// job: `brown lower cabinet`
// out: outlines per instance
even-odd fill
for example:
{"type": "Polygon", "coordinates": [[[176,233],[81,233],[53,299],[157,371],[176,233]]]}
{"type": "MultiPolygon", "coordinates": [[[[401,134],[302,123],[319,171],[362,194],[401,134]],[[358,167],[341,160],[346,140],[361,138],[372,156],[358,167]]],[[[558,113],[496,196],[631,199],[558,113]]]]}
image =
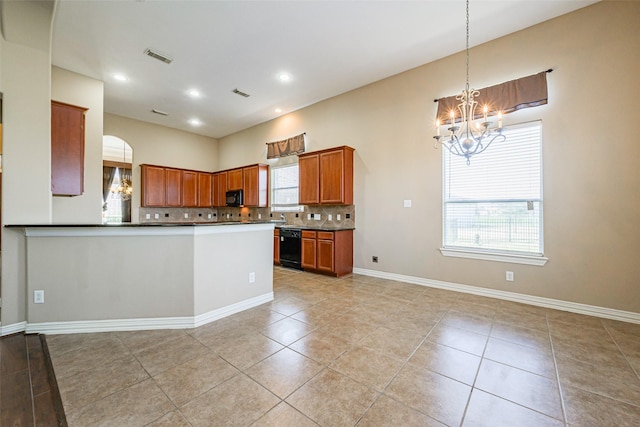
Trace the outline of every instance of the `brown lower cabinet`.
{"type": "Polygon", "coordinates": [[[303,269],[336,276],[343,276],[352,272],[353,264],[353,230],[325,231],[320,231],[302,230],[301,249],[301,263],[303,269]]]}

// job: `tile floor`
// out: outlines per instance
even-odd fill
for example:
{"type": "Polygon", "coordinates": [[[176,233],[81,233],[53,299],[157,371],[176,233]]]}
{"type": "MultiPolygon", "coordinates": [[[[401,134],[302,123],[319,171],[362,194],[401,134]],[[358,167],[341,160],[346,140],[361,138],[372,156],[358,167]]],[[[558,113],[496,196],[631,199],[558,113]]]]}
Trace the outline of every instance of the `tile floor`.
{"type": "Polygon", "coordinates": [[[64,335],[47,336],[48,343],[69,426],[222,426],[443,426],[628,426],[640,424],[640,326],[460,293],[356,275],[338,279],[278,268],[274,270],[275,301],[196,329],[64,335]]]}

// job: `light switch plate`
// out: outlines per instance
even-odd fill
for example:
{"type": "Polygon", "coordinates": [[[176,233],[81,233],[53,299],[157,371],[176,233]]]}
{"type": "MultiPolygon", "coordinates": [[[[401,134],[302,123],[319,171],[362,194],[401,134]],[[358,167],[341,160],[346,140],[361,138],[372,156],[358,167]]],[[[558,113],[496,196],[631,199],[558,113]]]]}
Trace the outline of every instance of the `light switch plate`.
{"type": "Polygon", "coordinates": [[[412,206],[412,201],[410,200],[404,200],[404,207],[407,208],[411,208],[412,206]]]}

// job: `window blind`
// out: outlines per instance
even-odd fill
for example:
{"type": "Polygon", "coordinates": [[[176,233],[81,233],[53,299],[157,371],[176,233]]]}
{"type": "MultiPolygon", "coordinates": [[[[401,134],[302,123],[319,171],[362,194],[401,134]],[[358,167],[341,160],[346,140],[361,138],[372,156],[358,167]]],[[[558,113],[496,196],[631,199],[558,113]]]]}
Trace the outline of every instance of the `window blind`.
{"type": "Polygon", "coordinates": [[[276,167],[271,167],[272,173],[271,180],[272,194],[271,200],[272,210],[278,210],[282,211],[291,210],[298,210],[298,164],[293,164],[284,166],[276,167]]]}
{"type": "Polygon", "coordinates": [[[444,201],[444,247],[461,248],[510,253],[514,252],[539,255],[543,254],[542,223],[542,178],[541,149],[541,122],[522,124],[503,129],[506,141],[493,144],[483,153],[475,157],[469,166],[464,157],[454,156],[444,149],[444,201]]]}

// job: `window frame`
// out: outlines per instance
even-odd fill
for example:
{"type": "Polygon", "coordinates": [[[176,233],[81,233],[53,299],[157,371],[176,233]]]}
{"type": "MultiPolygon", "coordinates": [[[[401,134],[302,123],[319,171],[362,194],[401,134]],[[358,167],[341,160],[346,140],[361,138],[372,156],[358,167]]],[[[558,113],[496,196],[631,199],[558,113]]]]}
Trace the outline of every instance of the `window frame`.
{"type": "MultiPolygon", "coordinates": [[[[274,186],[275,182],[274,176],[277,170],[290,167],[299,167],[298,161],[279,165],[274,165],[270,167],[270,181],[271,185],[270,192],[271,207],[270,205],[271,212],[303,212],[304,207],[298,203],[294,204],[274,204],[275,199],[276,201],[275,192],[276,190],[285,189],[285,188],[290,189],[294,188],[299,189],[299,178],[296,187],[279,187],[277,188],[274,186]]],[[[298,200],[299,203],[299,197],[298,200]]]]}
{"type": "MultiPolygon", "coordinates": [[[[446,202],[447,180],[447,170],[446,168],[447,156],[446,148],[442,146],[442,245],[439,249],[443,256],[461,258],[512,263],[540,266],[544,266],[548,260],[544,253],[544,215],[543,204],[544,200],[543,189],[543,167],[542,144],[542,121],[538,120],[510,125],[504,129],[523,127],[530,125],[536,125],[540,127],[540,192],[539,199],[533,200],[539,203],[539,237],[540,253],[533,253],[514,251],[495,249],[485,249],[467,246],[454,246],[445,244],[447,223],[446,218],[447,203],[457,203],[455,202],[446,202]]],[[[486,199],[474,199],[467,203],[495,203],[496,201],[486,199]]],[[[509,202],[520,201],[520,199],[514,199],[510,200],[501,200],[501,202],[509,202]]],[[[490,148],[482,155],[487,155],[491,152],[490,148]]]]}

